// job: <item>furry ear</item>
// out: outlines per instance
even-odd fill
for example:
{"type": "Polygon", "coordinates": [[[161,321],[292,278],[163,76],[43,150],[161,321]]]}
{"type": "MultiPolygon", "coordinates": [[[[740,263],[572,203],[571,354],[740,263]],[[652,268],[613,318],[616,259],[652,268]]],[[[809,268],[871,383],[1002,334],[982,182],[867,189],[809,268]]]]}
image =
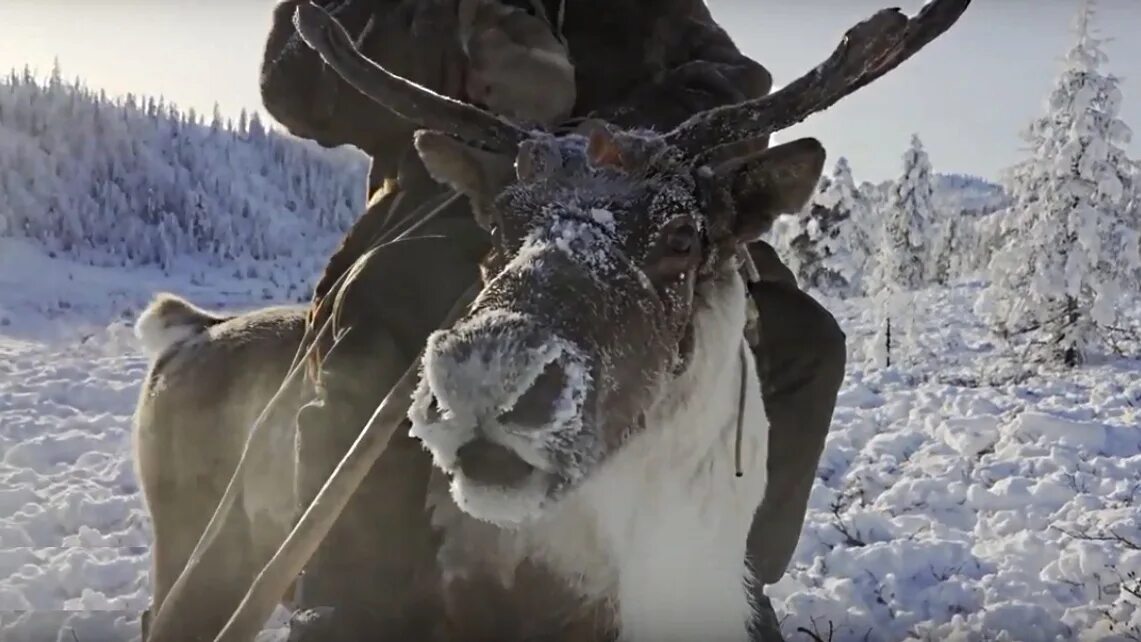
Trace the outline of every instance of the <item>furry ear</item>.
{"type": "Polygon", "coordinates": [[[714,173],[726,182],[737,213],[733,231],[739,242],[750,243],[769,230],[778,216],[799,211],[807,204],[819,182],[826,156],[823,146],[815,138],[803,138],[771,148],[731,159],[714,168],[714,173]]]}
{"type": "Polygon", "coordinates": [[[427,170],[433,179],[450,187],[474,200],[481,201],[493,199],[504,188],[514,180],[514,159],[509,155],[485,150],[467,144],[449,135],[429,130],[420,130],[415,133],[414,141],[417,151],[427,170]]]}
{"type": "Polygon", "coordinates": [[[510,155],[485,150],[467,144],[449,135],[434,131],[420,130],[414,136],[415,147],[429,174],[436,181],[449,186],[470,200],[473,213],[479,225],[485,229],[489,229],[492,203],[496,196],[515,179],[513,161],[510,155]]]}
{"type": "Polygon", "coordinates": [[[587,155],[591,163],[597,167],[610,167],[621,169],[625,162],[622,151],[616,142],[613,134],[603,122],[587,120],[579,128],[588,137],[587,155]]]}

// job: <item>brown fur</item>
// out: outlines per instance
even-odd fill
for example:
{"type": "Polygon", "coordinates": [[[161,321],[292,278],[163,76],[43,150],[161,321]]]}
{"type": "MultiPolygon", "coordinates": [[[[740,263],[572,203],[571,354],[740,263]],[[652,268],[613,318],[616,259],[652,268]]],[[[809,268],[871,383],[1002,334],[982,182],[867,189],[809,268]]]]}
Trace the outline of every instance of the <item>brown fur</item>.
{"type": "MultiPolygon", "coordinates": [[[[153,527],[151,615],[157,612],[213,514],[242,453],[250,427],[283,380],[304,330],[304,307],[273,307],[233,316],[211,315],[172,295],[158,295],[141,318],[151,322],[148,332],[178,324],[187,336],[168,345],[153,345],[149,369],[135,410],[134,451],[138,475],[153,527]]],[[[221,533],[219,543],[203,561],[212,584],[192,596],[193,623],[202,631],[187,630],[185,639],[194,640],[199,632],[216,632],[219,618],[226,616],[288,532],[293,509],[292,417],[300,403],[294,392],[271,419],[269,439],[254,445],[259,456],[255,468],[265,473],[253,478],[243,491],[241,518],[221,533]]]]}

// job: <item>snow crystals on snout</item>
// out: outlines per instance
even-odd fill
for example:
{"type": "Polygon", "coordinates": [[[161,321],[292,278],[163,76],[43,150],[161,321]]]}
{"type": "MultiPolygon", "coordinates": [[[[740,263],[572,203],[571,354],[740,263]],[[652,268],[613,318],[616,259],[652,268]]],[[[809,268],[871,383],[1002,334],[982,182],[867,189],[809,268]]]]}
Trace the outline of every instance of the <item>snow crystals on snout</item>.
{"type": "MultiPolygon", "coordinates": [[[[601,276],[615,269],[615,247],[616,239],[613,238],[613,215],[610,219],[611,223],[605,234],[592,214],[590,221],[566,216],[560,216],[549,223],[544,236],[557,248],[582,265],[588,268],[596,278],[601,276]]],[[[606,210],[593,211],[609,214],[606,210]]]]}
{"type": "Polygon", "coordinates": [[[611,232],[614,231],[615,220],[614,215],[611,211],[599,208],[592,208],[590,212],[591,216],[595,223],[601,225],[611,232]]]}

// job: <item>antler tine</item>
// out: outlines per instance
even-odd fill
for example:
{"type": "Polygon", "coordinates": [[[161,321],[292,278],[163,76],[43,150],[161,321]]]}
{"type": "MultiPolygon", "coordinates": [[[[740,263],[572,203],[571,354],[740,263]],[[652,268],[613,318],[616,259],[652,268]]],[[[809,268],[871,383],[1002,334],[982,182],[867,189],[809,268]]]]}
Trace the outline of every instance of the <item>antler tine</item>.
{"type": "Polygon", "coordinates": [[[498,151],[514,151],[520,142],[528,138],[527,132],[511,123],[477,107],[437,93],[423,86],[391,73],[362,54],[342,25],[324,9],[309,1],[297,5],[293,19],[296,30],[308,46],[315,50],[331,68],[349,84],[396,114],[420,126],[454,135],[468,142],[475,142],[498,151]]]}
{"type": "Polygon", "coordinates": [[[805,119],[812,114],[826,109],[841,99],[894,69],[952,26],[967,8],[971,0],[930,0],[915,17],[909,19],[896,8],[882,10],[849,29],[830,57],[811,71],[774,93],[762,98],[712,109],[695,115],[666,135],[667,140],[691,154],[699,154],[708,149],[782,130],[805,119]]]}

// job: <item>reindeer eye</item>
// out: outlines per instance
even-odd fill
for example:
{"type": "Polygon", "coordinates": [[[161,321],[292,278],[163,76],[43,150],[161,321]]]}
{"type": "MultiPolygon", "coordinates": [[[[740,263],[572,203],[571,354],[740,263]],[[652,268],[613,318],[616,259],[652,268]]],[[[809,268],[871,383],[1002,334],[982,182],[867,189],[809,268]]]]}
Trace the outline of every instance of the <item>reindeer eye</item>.
{"type": "Polygon", "coordinates": [[[696,226],[691,223],[684,223],[675,227],[668,232],[665,240],[666,246],[670,252],[677,254],[689,254],[697,243],[699,239],[699,234],[696,226]]]}

